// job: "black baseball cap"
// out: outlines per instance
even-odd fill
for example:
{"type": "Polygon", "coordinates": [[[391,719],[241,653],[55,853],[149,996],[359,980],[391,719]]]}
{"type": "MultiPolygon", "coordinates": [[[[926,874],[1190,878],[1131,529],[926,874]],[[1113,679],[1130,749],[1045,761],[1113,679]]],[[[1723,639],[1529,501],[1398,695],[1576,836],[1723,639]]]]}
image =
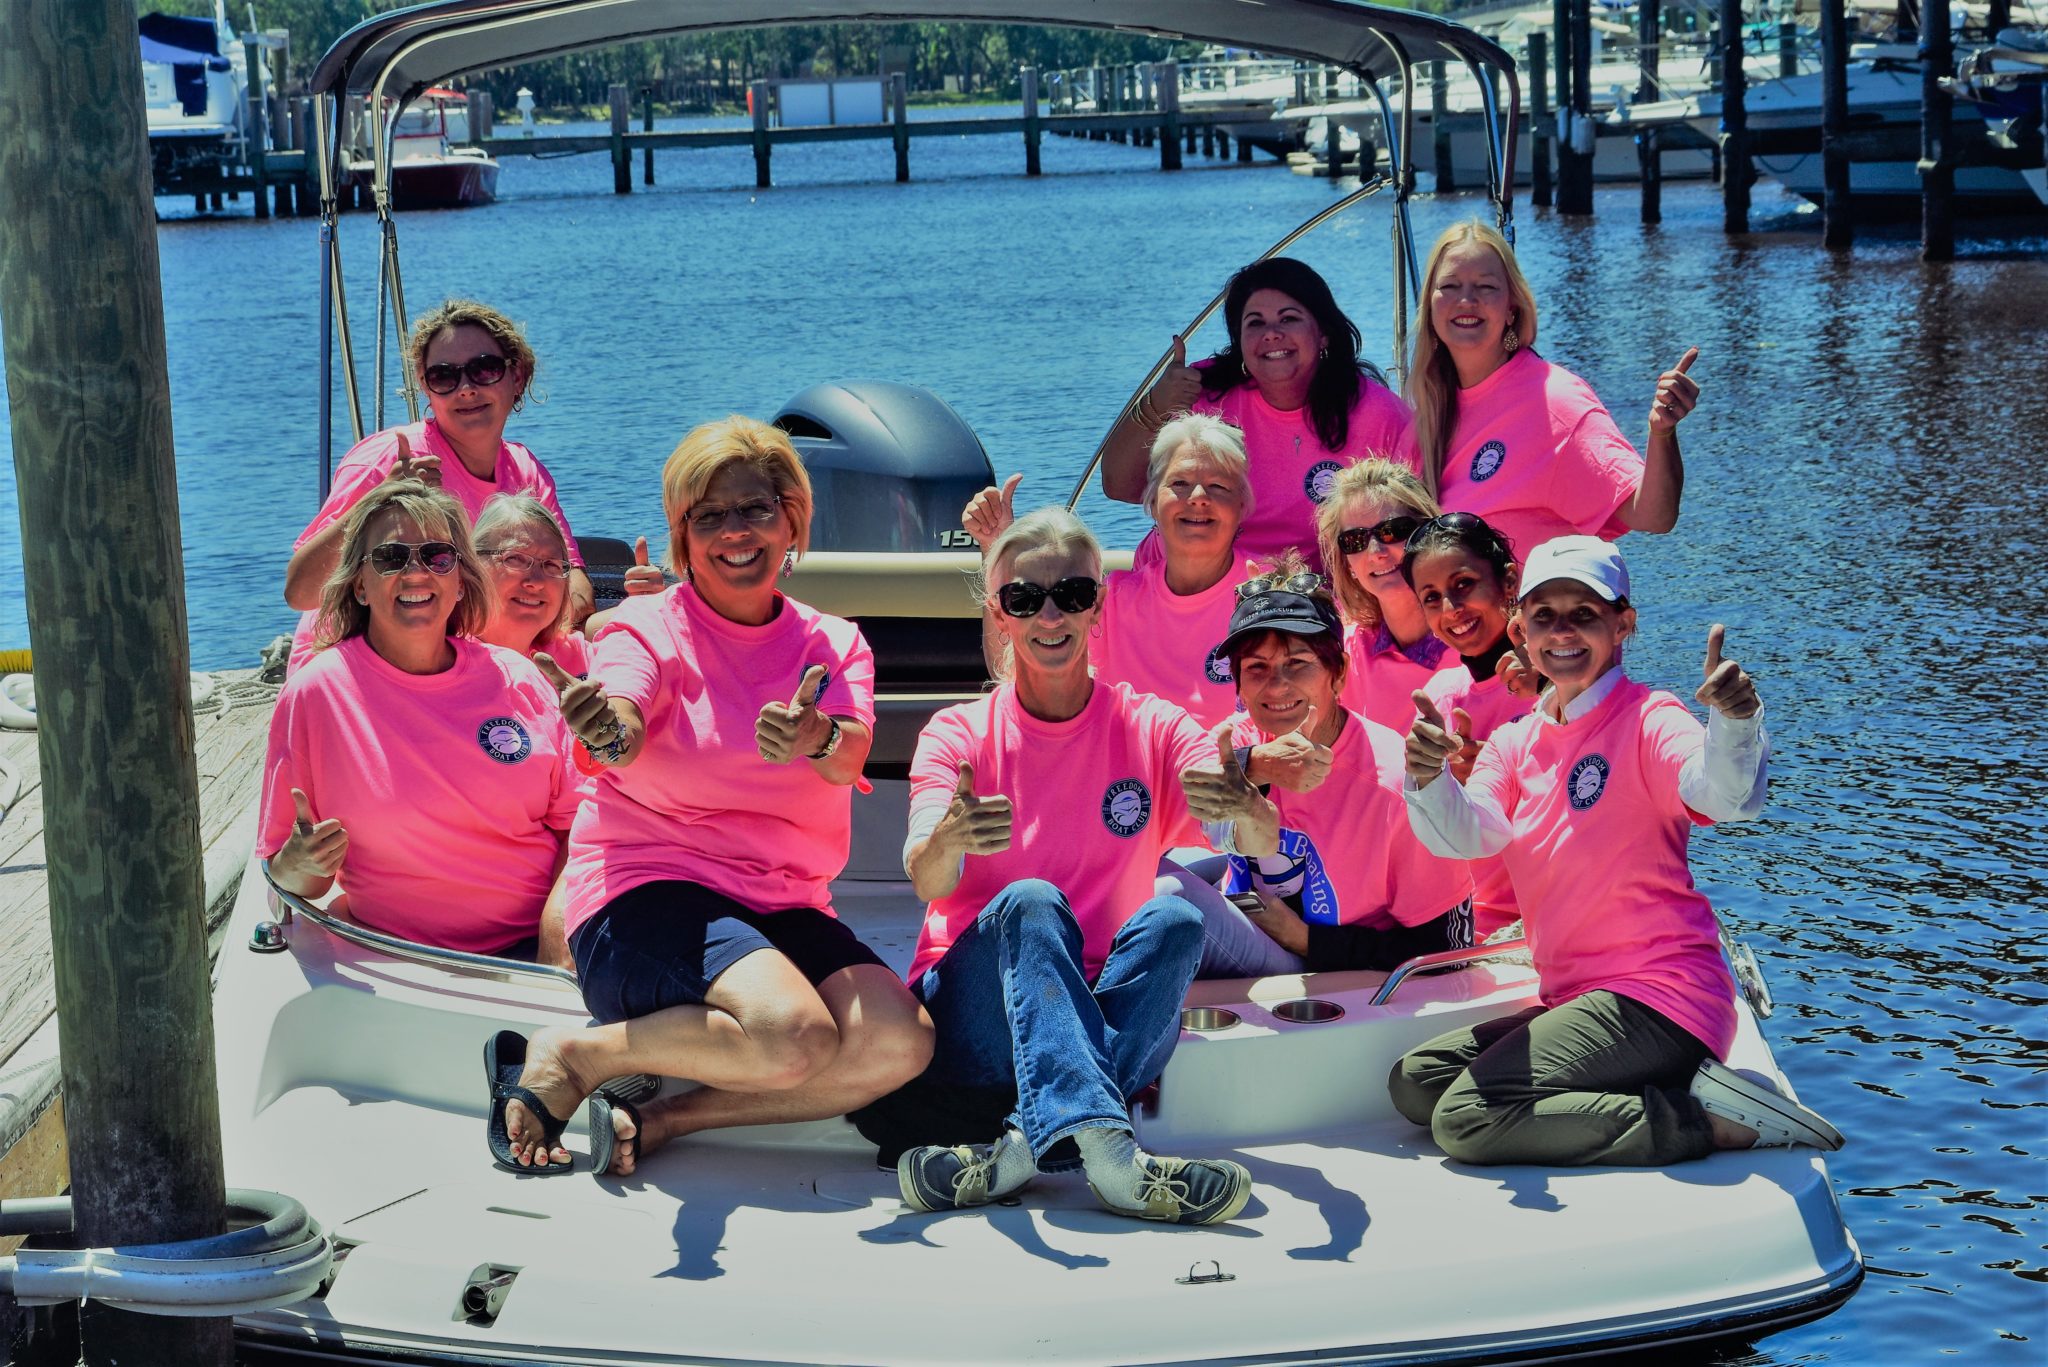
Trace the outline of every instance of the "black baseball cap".
{"type": "Polygon", "coordinates": [[[1343,628],[1333,605],[1305,594],[1278,589],[1248,595],[1238,601],[1231,616],[1226,637],[1214,652],[1218,658],[1227,658],[1237,644],[1250,637],[1270,630],[1305,636],[1325,634],[1341,637],[1343,628]]]}

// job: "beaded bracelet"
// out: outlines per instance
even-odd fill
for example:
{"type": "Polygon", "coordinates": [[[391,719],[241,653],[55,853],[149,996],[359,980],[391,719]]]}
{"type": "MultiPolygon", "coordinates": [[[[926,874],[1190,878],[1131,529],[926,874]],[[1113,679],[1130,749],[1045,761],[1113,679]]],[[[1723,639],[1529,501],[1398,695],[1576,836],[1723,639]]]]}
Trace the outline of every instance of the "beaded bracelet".
{"type": "Polygon", "coordinates": [[[625,753],[627,738],[627,727],[615,714],[610,720],[609,738],[601,743],[583,742],[593,760],[608,766],[618,763],[625,753]]]}

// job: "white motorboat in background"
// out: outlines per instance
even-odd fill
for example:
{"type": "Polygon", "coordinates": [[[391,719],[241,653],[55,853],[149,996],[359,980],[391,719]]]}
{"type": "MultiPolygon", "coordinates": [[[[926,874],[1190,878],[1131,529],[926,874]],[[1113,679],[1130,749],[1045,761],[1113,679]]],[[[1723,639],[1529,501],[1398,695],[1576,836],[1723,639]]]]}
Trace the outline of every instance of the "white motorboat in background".
{"type": "Polygon", "coordinates": [[[160,183],[180,171],[242,158],[245,136],[246,102],[246,58],[219,0],[212,19],[149,13],[137,20],[153,170],[160,183]]]}
{"type": "MultiPolygon", "coordinates": [[[[470,136],[468,99],[461,91],[440,87],[427,88],[403,110],[391,134],[391,187],[394,209],[458,208],[487,204],[494,200],[500,164],[482,148],[466,145],[470,136]]],[[[366,156],[355,159],[351,171],[358,184],[369,186],[374,170],[372,159],[366,156]]]]}

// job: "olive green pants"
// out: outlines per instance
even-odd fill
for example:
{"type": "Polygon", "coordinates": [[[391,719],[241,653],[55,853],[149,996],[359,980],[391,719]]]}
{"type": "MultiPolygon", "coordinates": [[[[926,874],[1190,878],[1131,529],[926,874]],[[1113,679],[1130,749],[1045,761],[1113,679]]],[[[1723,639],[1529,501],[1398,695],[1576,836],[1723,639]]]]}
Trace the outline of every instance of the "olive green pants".
{"type": "Polygon", "coordinates": [[[1406,1054],[1393,1068],[1388,1084],[1396,1107],[1410,1121],[1429,1128],[1439,1146],[1454,1160],[1471,1164],[1601,1165],[1656,1166],[1703,1157],[1713,1148],[1707,1116],[1688,1090],[1693,1073],[1709,1051],[1698,1039],[1653,1009],[1612,992],[1595,991],[1553,1008],[1537,1007],[1438,1036],[1406,1054]]]}

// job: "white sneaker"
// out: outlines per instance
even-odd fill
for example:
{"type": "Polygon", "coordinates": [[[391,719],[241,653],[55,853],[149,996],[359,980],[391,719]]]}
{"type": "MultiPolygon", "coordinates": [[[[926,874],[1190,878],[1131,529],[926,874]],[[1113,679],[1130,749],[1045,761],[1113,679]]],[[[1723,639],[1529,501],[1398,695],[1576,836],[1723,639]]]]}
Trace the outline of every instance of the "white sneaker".
{"type": "Polygon", "coordinates": [[[1820,1115],[1779,1092],[1771,1083],[1758,1074],[1732,1069],[1711,1058],[1701,1063],[1690,1086],[1690,1093],[1708,1113],[1755,1130],[1759,1136],[1752,1147],[1808,1146],[1828,1151],[1840,1150],[1845,1142],[1844,1136],[1820,1115]]]}

